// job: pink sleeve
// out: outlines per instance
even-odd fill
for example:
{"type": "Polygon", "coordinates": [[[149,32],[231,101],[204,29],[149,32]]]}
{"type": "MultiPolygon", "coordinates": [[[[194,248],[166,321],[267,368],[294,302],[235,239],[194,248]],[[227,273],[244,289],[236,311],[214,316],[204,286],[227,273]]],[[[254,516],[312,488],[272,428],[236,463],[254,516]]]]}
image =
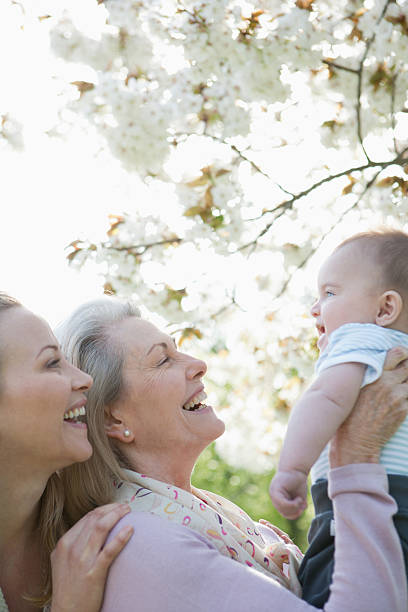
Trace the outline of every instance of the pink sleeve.
{"type": "MultiPolygon", "coordinates": [[[[113,564],[107,581],[102,612],[207,612],[211,610],[219,612],[310,612],[317,609],[296,597],[263,574],[223,556],[202,536],[194,531],[146,513],[129,513],[116,527],[113,534],[126,524],[132,524],[135,532],[131,540],[113,564]]],[[[325,612],[407,612],[406,580],[401,548],[392,521],[396,506],[386,491],[387,483],[383,468],[377,465],[355,465],[334,469],[330,475],[330,491],[333,499],[336,524],[336,567],[331,597],[324,608],[325,612]]]]}

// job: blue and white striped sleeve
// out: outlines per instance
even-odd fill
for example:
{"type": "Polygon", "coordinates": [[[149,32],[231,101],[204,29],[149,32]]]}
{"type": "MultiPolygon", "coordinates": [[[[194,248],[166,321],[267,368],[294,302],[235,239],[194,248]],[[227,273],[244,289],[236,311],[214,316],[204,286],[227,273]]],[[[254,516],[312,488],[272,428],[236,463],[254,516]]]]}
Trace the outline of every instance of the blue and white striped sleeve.
{"type": "Polygon", "coordinates": [[[328,368],[339,364],[355,362],[365,364],[367,368],[363,379],[362,386],[368,385],[378,379],[382,372],[387,351],[396,346],[404,346],[408,348],[408,334],[392,329],[386,328],[373,324],[348,323],[335,330],[330,336],[328,347],[321,355],[316,365],[316,371],[317,375],[328,368]]]}

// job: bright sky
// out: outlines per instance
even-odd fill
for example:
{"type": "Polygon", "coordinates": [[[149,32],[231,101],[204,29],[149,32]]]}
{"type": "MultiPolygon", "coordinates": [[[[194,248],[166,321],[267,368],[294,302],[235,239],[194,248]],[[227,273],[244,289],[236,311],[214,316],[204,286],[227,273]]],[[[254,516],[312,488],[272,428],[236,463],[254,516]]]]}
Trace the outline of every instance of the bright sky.
{"type": "Polygon", "coordinates": [[[118,197],[118,183],[120,172],[109,174],[103,160],[95,160],[87,149],[85,142],[73,142],[69,144],[57,141],[37,140],[32,148],[21,154],[0,154],[1,170],[0,192],[1,196],[0,277],[0,288],[22,300],[24,304],[44,316],[53,325],[70,312],[74,306],[83,301],[101,294],[102,280],[95,270],[77,272],[68,266],[66,245],[79,237],[97,241],[105,239],[108,226],[108,214],[122,211],[124,202],[118,197]]]}
{"type": "MultiPolygon", "coordinates": [[[[58,124],[58,109],[61,105],[61,85],[52,75],[55,68],[69,81],[78,78],[78,68],[63,64],[51,55],[47,37],[48,20],[39,21],[34,17],[30,20],[28,11],[23,31],[20,26],[21,16],[19,6],[6,2],[0,5],[0,56],[8,60],[0,65],[0,77],[2,85],[0,100],[0,119],[10,114],[24,126],[25,151],[16,154],[0,140],[0,200],[1,214],[0,237],[0,290],[6,291],[22,300],[28,307],[41,314],[53,325],[67,315],[77,303],[101,294],[103,281],[95,269],[78,273],[68,266],[65,247],[75,239],[83,238],[98,242],[105,239],[109,213],[118,214],[135,206],[135,202],[151,205],[140,190],[140,182],[120,169],[118,162],[106,156],[94,157],[94,147],[91,136],[74,133],[67,140],[45,136],[45,132],[58,124]]],[[[92,27],[93,19],[86,20],[86,0],[70,0],[77,8],[78,19],[83,21],[82,26],[92,27]]],[[[282,174],[297,166],[294,157],[297,151],[290,151],[292,164],[286,164],[280,152],[279,161],[282,165],[282,174]]],[[[47,0],[35,3],[35,12],[47,14],[47,0]]],[[[198,155],[205,155],[204,149],[196,147],[195,152],[189,150],[190,163],[198,155]]],[[[170,214],[170,206],[163,208],[163,214],[170,214]]],[[[186,170],[186,155],[181,166],[186,170]]],[[[26,0],[26,7],[32,5],[26,0]]]]}
{"type": "MultiPolygon", "coordinates": [[[[151,206],[139,178],[124,172],[117,161],[106,154],[95,157],[96,146],[91,134],[75,130],[66,138],[56,135],[50,137],[45,134],[61,124],[58,113],[64,105],[63,83],[87,77],[87,67],[67,64],[53,55],[49,47],[48,32],[52,24],[52,19],[37,20],[37,16],[62,11],[66,2],[57,7],[51,0],[22,0],[23,13],[19,5],[8,2],[0,3],[0,57],[8,59],[0,63],[0,120],[12,128],[15,121],[23,125],[24,151],[16,152],[0,137],[0,206],[1,214],[0,237],[0,289],[20,299],[25,305],[44,316],[53,326],[66,316],[77,304],[102,294],[103,280],[98,269],[77,271],[68,266],[66,246],[74,240],[80,238],[98,242],[105,240],[109,214],[120,214],[137,206],[151,206]],[[53,74],[60,74],[62,81],[54,78],[53,74]]],[[[94,0],[70,0],[69,6],[78,27],[92,37],[96,29],[94,0]]],[[[155,205],[160,206],[160,195],[156,194],[155,205]]],[[[103,7],[99,7],[100,19],[104,18],[103,7]]],[[[166,206],[162,214],[169,214],[166,206]]]]}
{"type": "Polygon", "coordinates": [[[118,197],[118,184],[122,176],[113,161],[108,169],[104,159],[95,160],[91,146],[83,136],[74,135],[68,142],[58,138],[48,138],[44,133],[55,125],[61,98],[59,81],[52,78],[55,61],[49,49],[47,33],[47,20],[39,22],[34,13],[47,14],[47,1],[41,1],[32,8],[34,16],[30,19],[30,2],[26,3],[24,29],[21,28],[20,6],[6,2],[0,6],[0,55],[8,60],[0,64],[0,76],[2,84],[0,100],[0,115],[3,121],[11,116],[24,126],[25,147],[23,152],[15,153],[0,139],[0,206],[1,214],[0,237],[0,289],[18,297],[29,307],[43,315],[53,325],[70,312],[73,306],[86,299],[100,295],[102,282],[96,273],[79,273],[68,267],[65,247],[76,238],[104,239],[108,224],[108,214],[123,210],[118,197]]]}

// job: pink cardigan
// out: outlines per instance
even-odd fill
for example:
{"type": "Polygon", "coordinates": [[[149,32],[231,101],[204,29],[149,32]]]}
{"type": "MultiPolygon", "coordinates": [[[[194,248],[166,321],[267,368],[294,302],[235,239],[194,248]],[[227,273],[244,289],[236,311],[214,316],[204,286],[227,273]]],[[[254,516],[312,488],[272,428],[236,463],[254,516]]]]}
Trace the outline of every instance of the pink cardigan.
{"type": "MultiPolygon", "coordinates": [[[[130,541],[112,565],[107,582],[102,612],[309,612],[317,609],[294,595],[263,574],[221,555],[206,538],[189,528],[172,524],[164,519],[147,513],[130,513],[117,524],[110,537],[125,525],[132,525],[135,531],[130,541]]],[[[332,470],[329,476],[329,494],[333,501],[336,527],[335,569],[330,598],[323,609],[328,612],[407,612],[407,582],[400,543],[392,521],[396,508],[395,502],[387,493],[387,481],[383,467],[375,464],[355,464],[332,470]]],[[[275,540],[276,536],[269,528],[260,526],[264,537],[275,540]]]]}

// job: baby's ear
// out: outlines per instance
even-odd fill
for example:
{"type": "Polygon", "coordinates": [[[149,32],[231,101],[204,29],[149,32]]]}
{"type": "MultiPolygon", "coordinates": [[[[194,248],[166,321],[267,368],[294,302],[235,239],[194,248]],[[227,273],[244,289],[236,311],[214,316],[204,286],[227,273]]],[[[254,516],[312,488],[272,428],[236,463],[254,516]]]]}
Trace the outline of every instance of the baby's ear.
{"type": "Polygon", "coordinates": [[[385,327],[389,326],[395,322],[401,313],[403,306],[402,296],[396,291],[391,290],[383,293],[380,299],[378,311],[375,322],[378,325],[385,327]]]}

